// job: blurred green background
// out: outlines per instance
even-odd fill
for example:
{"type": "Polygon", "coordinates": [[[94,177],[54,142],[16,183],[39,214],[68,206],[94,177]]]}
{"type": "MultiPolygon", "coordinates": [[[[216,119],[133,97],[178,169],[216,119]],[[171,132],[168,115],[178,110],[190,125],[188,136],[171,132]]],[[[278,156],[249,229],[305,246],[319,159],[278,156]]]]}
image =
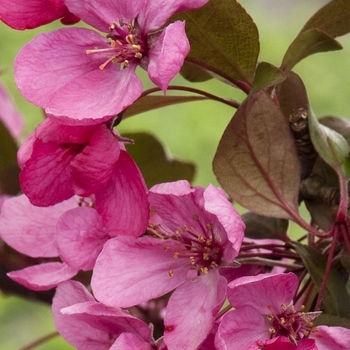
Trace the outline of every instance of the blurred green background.
{"type": "MultiPolygon", "coordinates": [[[[216,102],[193,102],[191,103],[169,107],[133,117],[122,122],[118,129],[119,133],[146,131],[151,133],[164,143],[169,155],[195,163],[197,168],[194,184],[206,186],[210,183],[218,184],[211,170],[211,161],[221,136],[234,112],[232,108],[216,102]]],[[[311,56],[298,64],[295,70],[304,80],[312,107],[317,116],[334,115],[349,118],[348,102],[350,97],[350,36],[345,36],[338,39],[345,48],[341,51],[311,56]]],[[[278,66],[288,46],[311,15],[327,1],[313,0],[242,0],[241,3],[252,17],[257,25],[260,33],[261,47],[260,61],[267,61],[278,66]]],[[[38,338],[54,331],[54,325],[49,306],[0,293],[0,348],[4,350],[17,350],[38,338]]],[[[17,106],[26,118],[27,123],[25,136],[27,136],[44,117],[41,110],[25,101],[16,88],[13,77],[13,61],[18,50],[36,34],[60,27],[59,22],[35,30],[22,32],[15,31],[0,23],[0,69],[6,69],[0,78],[7,86],[17,106]]],[[[213,80],[194,86],[220,96],[241,100],[245,97],[237,90],[218,81],[213,80]]],[[[35,348],[40,350],[73,349],[57,336],[57,338],[35,348]]],[[[183,78],[177,76],[171,84],[178,85],[189,85],[183,78]]],[[[145,73],[140,71],[146,89],[152,86],[145,73]]]]}

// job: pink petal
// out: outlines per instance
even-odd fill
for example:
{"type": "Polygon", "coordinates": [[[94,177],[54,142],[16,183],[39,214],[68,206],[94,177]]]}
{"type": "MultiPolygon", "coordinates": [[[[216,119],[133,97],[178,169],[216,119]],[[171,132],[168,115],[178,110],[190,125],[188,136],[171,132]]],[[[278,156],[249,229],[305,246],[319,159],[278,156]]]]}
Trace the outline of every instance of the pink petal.
{"type": "Polygon", "coordinates": [[[58,255],[55,238],[56,227],[59,217],[65,212],[77,206],[77,198],[72,198],[66,201],[51,207],[45,208],[33,206],[25,195],[8,199],[4,204],[1,211],[0,222],[0,234],[2,239],[13,248],[22,253],[32,257],[54,257],[58,255]]]}
{"type": "Polygon", "coordinates": [[[137,19],[140,26],[145,34],[153,30],[158,29],[163,26],[168,19],[175,13],[197,8],[201,7],[209,1],[207,0],[190,0],[192,1],[184,0],[167,1],[157,0],[142,0],[143,8],[141,9],[137,19]]]}
{"type": "Polygon", "coordinates": [[[20,174],[21,187],[23,191],[28,197],[32,204],[39,206],[48,206],[53,205],[69,198],[74,195],[70,178],[70,171],[69,164],[75,155],[75,151],[69,148],[65,148],[53,143],[44,143],[40,140],[36,140],[33,146],[31,157],[26,162],[20,174]]]}
{"type": "Polygon", "coordinates": [[[164,340],[167,345],[169,350],[186,349],[196,349],[207,337],[214,324],[216,315],[225,300],[226,294],[226,279],[220,276],[217,271],[212,270],[206,275],[199,276],[195,280],[189,281],[178,287],[171,296],[168,304],[164,322],[165,326],[164,340]]]}
{"type": "MultiPolygon", "coordinates": [[[[15,138],[20,136],[24,129],[24,118],[16,108],[12,100],[8,94],[3,84],[0,84],[0,119],[13,137],[15,138]]],[[[0,2],[0,18],[1,16],[1,10],[2,2],[0,2]]]]}
{"type": "Polygon", "coordinates": [[[119,143],[111,131],[104,125],[97,128],[89,143],[80,154],[77,155],[71,163],[71,174],[74,185],[75,193],[81,196],[88,196],[98,191],[102,187],[106,185],[112,175],[115,166],[118,160],[120,152],[119,143]]]}
{"type": "Polygon", "coordinates": [[[134,238],[132,237],[117,237],[108,241],[97,259],[94,269],[91,284],[96,298],[108,305],[122,307],[129,307],[154,298],[159,297],[172,290],[185,281],[190,264],[180,259],[173,259],[173,253],[184,247],[175,241],[165,241],[147,237],[134,238]]]}
{"type": "Polygon", "coordinates": [[[298,287],[298,279],[296,275],[292,273],[282,274],[270,274],[266,273],[255,276],[248,276],[239,278],[231,282],[228,286],[228,298],[233,306],[237,309],[247,305],[250,305],[257,309],[262,314],[266,314],[271,313],[271,309],[278,314],[281,312],[281,304],[289,305],[293,298],[298,287]]]}
{"type": "Polygon", "coordinates": [[[101,251],[105,242],[109,239],[109,236],[103,228],[102,220],[94,208],[80,207],[68,211],[61,216],[59,222],[58,220],[56,239],[60,256],[66,263],[72,267],[86,271],[92,269],[95,263],[97,257],[101,251]]]}
{"type": "Polygon", "coordinates": [[[328,350],[332,349],[343,350],[348,350],[350,342],[350,329],[339,327],[317,326],[318,331],[310,333],[310,338],[316,340],[317,350],[328,350]]]}
{"type": "Polygon", "coordinates": [[[190,46],[185,31],[185,22],[178,21],[171,24],[164,29],[157,41],[155,46],[149,51],[149,64],[147,70],[150,78],[156,85],[162,89],[165,94],[170,82],[180,70],[186,57],[190,50],[190,46]]]}
{"type": "Polygon", "coordinates": [[[232,205],[228,200],[224,192],[220,189],[210,184],[204,193],[204,208],[210,213],[215,215],[218,219],[220,223],[223,227],[231,244],[228,244],[228,253],[225,257],[225,261],[232,262],[234,258],[238,255],[244,236],[245,225],[238,212],[232,205]]]}
{"type": "Polygon", "coordinates": [[[19,0],[2,0],[0,3],[0,16],[1,20],[14,29],[22,30],[35,28],[48,23],[65,16],[69,13],[64,3],[64,0],[25,0],[27,1],[19,0]]]}
{"type": "Polygon", "coordinates": [[[72,0],[65,0],[66,5],[68,6],[69,10],[88,24],[103,32],[108,33],[109,31],[109,26],[113,23],[118,23],[121,18],[126,24],[131,23],[138,15],[142,1],[138,0],[129,0],[125,2],[121,1],[91,0],[80,1],[72,0]]]}
{"type": "Polygon", "coordinates": [[[215,345],[218,350],[237,349],[246,349],[256,341],[260,339],[269,339],[271,335],[268,330],[268,326],[266,325],[263,317],[259,311],[250,306],[242,306],[241,308],[227,313],[222,320],[216,335],[215,345]]]}
{"type": "Polygon", "coordinates": [[[280,349],[287,350],[318,350],[318,348],[315,344],[314,340],[308,339],[304,339],[297,345],[292,344],[290,340],[284,336],[280,336],[274,339],[264,340],[259,340],[254,344],[246,350],[262,350],[260,349],[269,350],[282,350],[280,349]]]}
{"type": "Polygon", "coordinates": [[[135,334],[129,333],[122,333],[110,348],[110,350],[128,350],[132,349],[143,350],[150,350],[154,349],[150,344],[141,339],[137,336],[135,334]]]}
{"type": "Polygon", "coordinates": [[[95,193],[95,207],[98,212],[103,218],[105,226],[111,236],[119,235],[138,236],[144,233],[147,225],[149,214],[149,205],[147,197],[147,189],[141,173],[131,157],[125,151],[121,151],[118,161],[113,169],[113,173],[106,187],[101,189],[95,193]]]}
{"type": "Polygon", "coordinates": [[[71,278],[77,274],[78,270],[72,268],[65,263],[55,262],[51,262],[49,263],[44,263],[39,265],[35,265],[19,270],[8,273],[8,276],[13,280],[29,289],[37,291],[44,290],[48,290],[53,288],[57,286],[58,284],[71,278]]]}
{"type": "Polygon", "coordinates": [[[44,108],[48,114],[59,118],[63,123],[73,125],[83,124],[87,125],[100,123],[110,118],[124,109],[137,99],[142,92],[142,84],[135,74],[135,65],[131,64],[128,68],[120,70],[120,64],[109,63],[102,71],[98,67],[107,60],[106,54],[86,54],[86,50],[96,48],[109,48],[106,38],[92,31],[84,28],[64,28],[48,33],[40,34],[20,50],[15,61],[15,70],[16,84],[23,95],[31,102],[44,108]],[[31,81],[36,81],[35,88],[31,81]],[[128,93],[121,94],[120,90],[128,93]]]}

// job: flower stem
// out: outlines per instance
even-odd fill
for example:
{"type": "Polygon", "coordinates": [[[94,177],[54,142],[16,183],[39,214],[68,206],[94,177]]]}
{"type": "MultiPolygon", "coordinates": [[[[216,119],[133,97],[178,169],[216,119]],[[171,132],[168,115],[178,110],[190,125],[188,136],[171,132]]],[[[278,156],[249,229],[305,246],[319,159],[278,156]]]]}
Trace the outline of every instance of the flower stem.
{"type": "Polygon", "coordinates": [[[19,349],[20,350],[30,350],[34,349],[38,346],[57,336],[59,336],[59,333],[56,331],[53,332],[48,334],[40,338],[39,338],[33,342],[19,349]]]}

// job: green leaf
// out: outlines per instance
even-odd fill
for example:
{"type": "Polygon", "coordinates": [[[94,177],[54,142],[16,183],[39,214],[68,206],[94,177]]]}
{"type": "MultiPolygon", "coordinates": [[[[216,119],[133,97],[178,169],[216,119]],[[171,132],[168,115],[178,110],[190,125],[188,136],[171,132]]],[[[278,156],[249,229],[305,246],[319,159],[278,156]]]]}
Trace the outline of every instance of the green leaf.
{"type": "Polygon", "coordinates": [[[288,220],[268,217],[264,216],[251,212],[247,212],[242,215],[242,219],[246,225],[245,236],[254,239],[266,239],[268,238],[277,239],[281,236],[286,234],[288,227],[288,220]]]}
{"type": "Polygon", "coordinates": [[[339,316],[322,313],[322,314],[315,319],[314,325],[315,327],[323,325],[326,325],[332,327],[341,327],[345,328],[350,329],[350,321],[348,318],[340,317],[339,316]]]}
{"type": "Polygon", "coordinates": [[[350,32],[350,2],[347,0],[332,0],[312,16],[302,29],[301,33],[310,29],[317,28],[325,32],[334,38],[345,34],[350,32]]]}
{"type": "MultiPolygon", "coordinates": [[[[332,267],[330,273],[327,285],[325,290],[323,302],[324,309],[326,313],[343,317],[350,318],[350,299],[345,286],[344,280],[338,270],[332,267]]],[[[292,244],[302,259],[306,267],[317,290],[319,292],[323,280],[327,262],[327,257],[315,249],[301,244],[297,242],[292,242],[292,244]]]]}
{"type": "Polygon", "coordinates": [[[349,145],[350,143],[350,121],[347,119],[339,117],[331,116],[326,116],[328,117],[323,117],[317,120],[323,125],[326,126],[342,135],[346,140],[349,145]]]}
{"type": "Polygon", "coordinates": [[[228,125],[219,144],[213,163],[213,170],[220,184],[229,195],[242,206],[261,215],[280,218],[291,219],[298,210],[299,164],[293,139],[288,124],[280,110],[263,90],[247,98],[228,125]]]}
{"type": "Polygon", "coordinates": [[[140,169],[144,177],[146,183],[149,188],[156,184],[163,182],[168,182],[185,179],[192,183],[195,172],[195,167],[192,163],[176,160],[170,157],[166,154],[162,145],[154,136],[146,133],[123,133],[123,136],[133,139],[135,143],[131,145],[127,145],[127,151],[133,158],[140,169]]]}
{"type": "Polygon", "coordinates": [[[17,163],[17,146],[15,142],[7,129],[0,120],[0,146],[1,150],[0,155],[0,193],[3,194],[15,195],[20,192],[19,179],[19,169],[17,163]]]}
{"type": "Polygon", "coordinates": [[[350,148],[347,142],[342,135],[331,129],[319,123],[316,117],[313,113],[309,113],[309,124],[310,136],[313,144],[320,157],[335,170],[339,169],[342,164],[349,161],[348,157],[350,150],[350,148]]]}
{"type": "Polygon", "coordinates": [[[211,75],[205,70],[199,66],[195,64],[188,62],[185,61],[180,71],[180,73],[183,77],[189,81],[194,83],[207,81],[213,78],[213,76],[211,75]]]}
{"type": "Polygon", "coordinates": [[[236,80],[244,82],[250,86],[252,85],[254,75],[259,51],[259,44],[258,31],[256,26],[252,19],[243,8],[236,0],[210,0],[206,5],[199,9],[180,13],[172,17],[169,21],[180,20],[186,20],[186,32],[191,45],[191,50],[187,58],[188,61],[196,63],[204,68],[220,75],[232,82],[236,80]]]}
{"type": "Polygon", "coordinates": [[[284,57],[281,65],[281,69],[285,71],[289,71],[299,62],[303,59],[313,54],[321,52],[333,51],[342,49],[341,44],[335,40],[329,35],[325,32],[318,29],[311,29],[304,32],[299,33],[298,35],[289,47],[284,57]]]}
{"type": "Polygon", "coordinates": [[[129,107],[125,110],[123,114],[123,118],[127,118],[141,113],[164,107],[186,102],[200,101],[207,100],[207,98],[202,96],[166,96],[160,95],[154,96],[150,96],[142,96],[129,107]]]}
{"type": "Polygon", "coordinates": [[[257,92],[262,89],[266,89],[267,88],[275,85],[283,81],[286,77],[283,71],[271,64],[266,62],[260,62],[256,70],[255,76],[252,89],[250,93],[252,94],[257,92]]]}

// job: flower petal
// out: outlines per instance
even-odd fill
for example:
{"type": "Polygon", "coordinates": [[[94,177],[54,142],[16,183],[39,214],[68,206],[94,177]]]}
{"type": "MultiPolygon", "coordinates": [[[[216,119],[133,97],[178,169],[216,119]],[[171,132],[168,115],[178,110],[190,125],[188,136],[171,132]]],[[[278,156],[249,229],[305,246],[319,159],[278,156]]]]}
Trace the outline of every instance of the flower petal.
{"type": "Polygon", "coordinates": [[[188,349],[196,349],[206,338],[214,325],[216,313],[218,312],[224,301],[226,296],[226,288],[227,284],[226,279],[220,276],[217,271],[212,270],[206,275],[202,275],[191,281],[189,281],[178,287],[171,296],[168,304],[164,322],[165,326],[164,340],[167,345],[169,350],[188,349]]]}
{"type": "Polygon", "coordinates": [[[173,255],[179,248],[179,244],[174,241],[165,241],[147,237],[134,238],[132,237],[116,237],[108,241],[97,259],[94,269],[91,283],[94,294],[97,299],[108,305],[120,307],[129,307],[140,303],[163,295],[172,290],[185,281],[190,264],[186,264],[182,259],[174,259],[173,255]]]}
{"type": "Polygon", "coordinates": [[[52,289],[52,288],[57,286],[58,284],[71,278],[77,274],[78,270],[72,268],[65,263],[55,262],[51,262],[49,263],[44,263],[39,265],[35,265],[19,270],[8,273],[8,276],[13,280],[29,289],[37,291],[46,290],[52,289]]]}
{"type": "Polygon", "coordinates": [[[97,257],[101,251],[105,242],[110,238],[106,231],[103,228],[102,220],[94,208],[80,207],[68,211],[62,215],[58,221],[56,239],[60,256],[66,263],[72,267],[86,271],[92,269],[95,263],[97,257]]]}
{"type": "Polygon", "coordinates": [[[150,344],[141,339],[137,336],[135,334],[129,333],[122,333],[116,340],[112,346],[111,345],[110,350],[128,350],[132,349],[143,350],[150,350],[154,349],[150,344]]]}
{"type": "Polygon", "coordinates": [[[180,21],[176,21],[165,28],[157,41],[155,46],[149,51],[149,64],[147,70],[150,78],[156,85],[162,89],[164,93],[165,93],[171,80],[178,74],[183,64],[185,58],[190,50],[190,45],[185,32],[185,23],[180,21]]]}
{"type": "Polygon", "coordinates": [[[31,257],[54,257],[58,256],[55,238],[56,227],[59,217],[65,212],[77,206],[77,198],[74,197],[68,200],[51,207],[45,208],[33,206],[25,195],[11,198],[5,201],[1,211],[0,220],[0,236],[10,246],[18,251],[31,257]]]}
{"type": "Polygon", "coordinates": [[[310,334],[310,338],[316,340],[317,350],[327,350],[331,349],[344,350],[348,350],[350,342],[350,329],[339,327],[317,326],[317,332],[313,332],[310,334]]]}

